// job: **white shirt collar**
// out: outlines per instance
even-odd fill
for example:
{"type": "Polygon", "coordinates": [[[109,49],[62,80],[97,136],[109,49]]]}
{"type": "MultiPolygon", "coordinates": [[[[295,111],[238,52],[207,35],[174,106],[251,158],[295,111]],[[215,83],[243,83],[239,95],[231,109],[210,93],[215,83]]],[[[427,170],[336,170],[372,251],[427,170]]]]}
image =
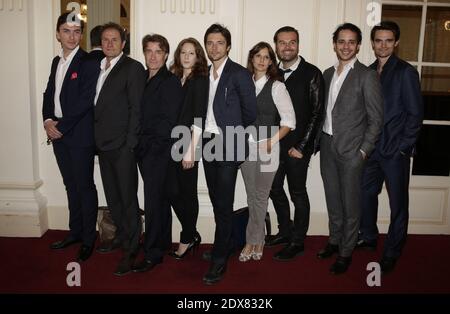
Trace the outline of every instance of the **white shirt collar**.
{"type": "Polygon", "coordinates": [[[301,61],[301,57],[299,55],[298,58],[296,62],[288,68],[286,70],[283,66],[283,64],[281,61],[279,64],[279,68],[284,71],[289,69],[293,72],[297,69],[301,61]]]}
{"type": "Polygon", "coordinates": [[[78,51],[80,47],[81,46],[77,46],[67,57],[68,58],[64,58],[64,52],[62,48],[60,52],[59,55],[59,56],[63,62],[71,61],[78,51]]]}
{"type": "MultiPolygon", "coordinates": [[[[113,58],[110,62],[110,68],[109,66],[108,70],[113,68],[122,56],[123,54],[123,52],[121,52],[117,57],[113,58]]],[[[102,59],[100,67],[101,67],[101,70],[105,71],[106,63],[107,63],[107,59],[106,57],[102,59]]]]}
{"type": "MultiPolygon", "coordinates": [[[[354,57],[352,60],[345,65],[343,70],[346,71],[344,70],[349,70],[351,67],[353,70],[355,62],[357,61],[357,57],[354,57]]],[[[335,70],[337,70],[339,65],[339,60],[334,66],[335,70]]]]}
{"type": "MultiPolygon", "coordinates": [[[[218,79],[220,78],[223,71],[226,63],[227,63],[228,59],[228,57],[226,57],[226,58],[218,69],[217,68],[218,79]]],[[[211,80],[214,80],[213,75],[214,67],[215,66],[211,65],[210,72],[210,76],[211,80]]]]}
{"type": "Polygon", "coordinates": [[[260,87],[264,86],[268,80],[268,76],[266,75],[264,75],[264,76],[260,78],[256,81],[255,80],[253,76],[253,80],[255,84],[255,86],[260,87]]]}

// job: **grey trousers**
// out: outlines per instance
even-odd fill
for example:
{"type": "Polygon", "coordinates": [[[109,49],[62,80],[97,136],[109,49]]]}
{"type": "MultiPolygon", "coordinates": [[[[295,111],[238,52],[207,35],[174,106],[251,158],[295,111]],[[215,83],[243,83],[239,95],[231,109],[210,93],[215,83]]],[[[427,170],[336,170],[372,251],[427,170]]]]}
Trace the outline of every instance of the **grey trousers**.
{"type": "MultiPolygon", "coordinates": [[[[257,154],[250,153],[249,157],[241,166],[241,170],[247,195],[247,202],[249,209],[249,219],[246,231],[246,243],[251,245],[264,244],[265,234],[265,219],[268,206],[268,200],[271,188],[279,163],[279,145],[273,147],[270,154],[261,151],[257,154]]],[[[250,143],[250,152],[256,152],[253,148],[257,145],[254,143],[250,143]]]]}
{"type": "Polygon", "coordinates": [[[361,180],[363,167],[365,162],[359,149],[352,158],[345,158],[337,154],[333,146],[333,138],[322,133],[320,145],[321,149],[320,154],[320,167],[324,186],[329,219],[329,243],[335,245],[339,245],[339,255],[345,257],[351,256],[357,241],[360,219],[361,180]]]}

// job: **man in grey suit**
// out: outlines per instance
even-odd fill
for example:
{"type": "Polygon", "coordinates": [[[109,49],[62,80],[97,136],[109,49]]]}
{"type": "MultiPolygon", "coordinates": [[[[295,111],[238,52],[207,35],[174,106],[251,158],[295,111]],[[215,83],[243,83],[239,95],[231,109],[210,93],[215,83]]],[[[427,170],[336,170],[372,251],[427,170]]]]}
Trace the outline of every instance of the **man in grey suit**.
{"type": "Polygon", "coordinates": [[[373,150],[381,130],[383,119],[383,103],[380,84],[376,72],[361,64],[356,58],[362,39],[361,30],[353,24],[346,23],[339,26],[333,34],[333,45],[339,62],[324,72],[325,88],[325,118],[323,123],[322,132],[318,137],[316,143],[316,152],[320,148],[321,172],[323,180],[328,211],[330,236],[326,247],[318,253],[318,258],[322,259],[331,257],[335,253],[339,253],[336,262],[330,267],[330,273],[339,274],[346,272],[351,262],[351,255],[357,241],[360,215],[360,181],[364,164],[367,157],[373,150]]]}
{"type": "Polygon", "coordinates": [[[124,254],[114,274],[121,276],[130,272],[139,248],[139,243],[142,227],[137,197],[138,179],[137,165],[133,149],[137,146],[140,126],[140,105],[145,84],[145,69],[140,63],[124,55],[123,51],[126,35],[122,27],[114,23],[109,23],[102,26],[102,47],[105,57],[102,61],[100,75],[97,82],[97,90],[95,100],[95,141],[98,153],[101,174],[105,195],[114,223],[117,228],[115,239],[110,243],[104,243],[96,250],[102,253],[108,252],[121,247],[124,254]]]}

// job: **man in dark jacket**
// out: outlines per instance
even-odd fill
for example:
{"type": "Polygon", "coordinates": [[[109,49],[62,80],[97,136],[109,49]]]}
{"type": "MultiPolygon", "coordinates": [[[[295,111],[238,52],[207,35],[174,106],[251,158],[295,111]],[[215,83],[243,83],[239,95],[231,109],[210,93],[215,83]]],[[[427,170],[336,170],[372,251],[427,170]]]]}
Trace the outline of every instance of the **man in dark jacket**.
{"type": "Polygon", "coordinates": [[[407,233],[408,221],[410,158],[414,153],[414,149],[423,118],[423,106],[418,73],[415,68],[394,54],[394,49],[398,46],[400,35],[400,29],[396,23],[386,21],[374,27],[371,33],[372,46],[377,59],[370,67],[377,71],[381,80],[384,103],[384,122],[382,131],[374,152],[369,159],[363,175],[362,184],[362,211],[359,240],[356,248],[375,250],[378,234],[377,222],[378,198],[385,181],[388,194],[391,212],[391,219],[382,257],[380,264],[382,272],[389,272],[394,268],[396,261],[400,255],[406,239],[407,233]]]}
{"type": "Polygon", "coordinates": [[[56,32],[56,36],[62,47],[60,55],[54,58],[48,82],[43,101],[43,116],[44,126],[48,139],[48,144],[52,143],[55,156],[66,189],[70,214],[69,219],[70,234],[63,240],[53,243],[51,249],[56,250],[65,248],[76,243],[82,242],[78,255],[78,261],[85,261],[91,256],[96,238],[97,200],[97,193],[93,178],[94,160],[94,135],[93,104],[97,79],[99,70],[98,63],[88,58],[87,53],[80,48],[79,44],[81,40],[84,24],[79,20],[72,21],[70,13],[65,13],[58,18],[56,32]]]}
{"type": "Polygon", "coordinates": [[[313,65],[307,62],[299,54],[299,35],[296,29],[287,25],[279,29],[275,34],[274,39],[277,55],[280,61],[279,70],[281,75],[284,79],[287,89],[291,97],[296,115],[297,128],[280,141],[281,154],[280,164],[273,183],[270,195],[277,215],[279,231],[275,236],[266,236],[266,247],[282,244],[287,245],[273,256],[275,260],[283,261],[290,260],[303,253],[304,249],[304,241],[309,227],[310,205],[306,187],[307,174],[310,160],[314,146],[314,140],[316,136],[323,106],[324,83],[321,71],[313,65]],[[283,187],[285,177],[287,177],[290,195],[295,207],[294,222],[290,218],[290,212],[289,201],[283,187]]]}

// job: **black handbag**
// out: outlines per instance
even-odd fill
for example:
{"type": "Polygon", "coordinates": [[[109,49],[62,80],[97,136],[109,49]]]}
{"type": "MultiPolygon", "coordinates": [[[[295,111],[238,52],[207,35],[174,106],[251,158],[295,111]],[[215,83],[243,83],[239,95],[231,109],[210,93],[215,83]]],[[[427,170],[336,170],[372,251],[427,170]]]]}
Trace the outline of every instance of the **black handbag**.
{"type": "MultiPolygon", "coordinates": [[[[249,207],[245,207],[240,209],[233,212],[232,225],[233,229],[232,234],[232,239],[235,250],[241,250],[246,243],[246,228],[248,223],[249,217],[249,207]]],[[[266,231],[266,235],[271,235],[271,228],[270,215],[267,211],[265,219],[266,231]]]]}

